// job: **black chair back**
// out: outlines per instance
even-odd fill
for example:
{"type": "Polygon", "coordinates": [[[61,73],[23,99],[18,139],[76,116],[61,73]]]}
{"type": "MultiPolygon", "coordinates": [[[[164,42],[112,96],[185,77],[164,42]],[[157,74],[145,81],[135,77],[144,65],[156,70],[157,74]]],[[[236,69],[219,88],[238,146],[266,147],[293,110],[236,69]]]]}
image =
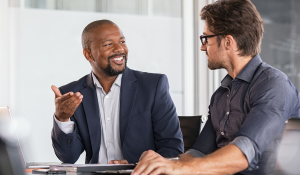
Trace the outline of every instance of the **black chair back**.
{"type": "Polygon", "coordinates": [[[201,115],[199,116],[179,116],[180,125],[183,136],[184,147],[184,151],[186,151],[191,148],[198,137],[199,133],[200,133],[201,123],[201,115]]]}

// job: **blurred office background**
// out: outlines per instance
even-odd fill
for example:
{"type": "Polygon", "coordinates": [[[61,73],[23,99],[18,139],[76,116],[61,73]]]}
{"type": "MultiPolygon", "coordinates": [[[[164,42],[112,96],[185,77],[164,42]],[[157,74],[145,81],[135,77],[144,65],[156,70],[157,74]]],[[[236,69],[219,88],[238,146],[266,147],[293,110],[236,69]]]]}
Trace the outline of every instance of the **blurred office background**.
{"type": "MultiPolygon", "coordinates": [[[[199,14],[202,7],[215,0],[0,0],[0,106],[9,106],[13,117],[19,122],[18,133],[22,140],[21,144],[25,154],[26,161],[58,161],[52,148],[51,136],[54,108],[54,95],[51,89],[51,85],[61,86],[70,82],[77,80],[91,71],[90,65],[85,59],[82,53],[81,40],[81,32],[86,25],[94,20],[109,19],[116,23],[122,30],[126,38],[129,54],[128,67],[141,71],[166,74],[169,79],[170,93],[176,106],[178,115],[196,115],[201,114],[206,115],[211,94],[220,86],[220,82],[226,74],[225,70],[210,71],[207,67],[206,53],[200,51],[200,44],[199,37],[202,33],[204,22],[200,21],[199,14]]],[[[286,73],[298,89],[300,89],[300,31],[300,0],[253,0],[265,23],[265,33],[262,45],[261,57],[266,62],[286,73]]],[[[76,163],[84,163],[84,155],[76,163]]]]}

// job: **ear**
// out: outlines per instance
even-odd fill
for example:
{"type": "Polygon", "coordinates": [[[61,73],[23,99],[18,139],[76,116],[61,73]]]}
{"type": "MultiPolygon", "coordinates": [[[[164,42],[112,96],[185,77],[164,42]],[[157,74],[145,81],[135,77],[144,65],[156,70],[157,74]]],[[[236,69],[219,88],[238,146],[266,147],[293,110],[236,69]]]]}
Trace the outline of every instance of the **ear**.
{"type": "Polygon", "coordinates": [[[233,48],[235,43],[235,38],[234,40],[233,36],[229,35],[226,35],[224,39],[225,43],[225,46],[226,50],[229,50],[233,48]]]}
{"type": "Polygon", "coordinates": [[[83,54],[88,61],[90,62],[94,61],[92,57],[91,50],[86,48],[84,49],[83,50],[83,54]]]}

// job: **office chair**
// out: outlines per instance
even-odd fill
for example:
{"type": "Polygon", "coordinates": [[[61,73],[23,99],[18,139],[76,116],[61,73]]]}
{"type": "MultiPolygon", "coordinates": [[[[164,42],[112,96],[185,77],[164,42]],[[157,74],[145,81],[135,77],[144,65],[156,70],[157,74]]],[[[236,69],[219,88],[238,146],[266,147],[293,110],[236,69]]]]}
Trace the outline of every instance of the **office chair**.
{"type": "Polygon", "coordinates": [[[284,132],[279,151],[277,159],[277,163],[275,168],[274,175],[299,175],[300,173],[300,168],[299,164],[300,160],[300,118],[291,118],[293,119],[289,119],[284,132]]]}
{"type": "Polygon", "coordinates": [[[200,115],[198,116],[179,116],[180,125],[183,136],[184,148],[184,152],[191,148],[198,137],[198,134],[199,136],[202,120],[202,116],[200,115]]]}

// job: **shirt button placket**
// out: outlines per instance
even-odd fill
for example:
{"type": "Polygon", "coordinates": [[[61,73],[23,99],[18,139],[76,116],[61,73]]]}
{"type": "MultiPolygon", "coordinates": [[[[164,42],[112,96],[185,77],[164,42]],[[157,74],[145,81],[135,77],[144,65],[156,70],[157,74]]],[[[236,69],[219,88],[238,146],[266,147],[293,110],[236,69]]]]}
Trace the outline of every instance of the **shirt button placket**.
{"type": "Polygon", "coordinates": [[[224,120],[225,118],[223,125],[222,126],[221,135],[225,137],[225,121],[227,121],[229,116],[230,106],[230,90],[227,95],[227,104],[226,102],[227,112],[225,114],[224,120]]]}

